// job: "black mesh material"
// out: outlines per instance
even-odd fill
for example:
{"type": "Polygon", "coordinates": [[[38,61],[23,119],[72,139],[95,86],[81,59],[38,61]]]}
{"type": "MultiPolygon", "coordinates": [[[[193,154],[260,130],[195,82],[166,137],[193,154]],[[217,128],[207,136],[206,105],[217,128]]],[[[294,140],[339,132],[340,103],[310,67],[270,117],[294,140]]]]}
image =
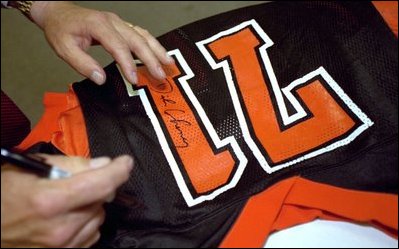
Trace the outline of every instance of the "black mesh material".
{"type": "MultiPolygon", "coordinates": [[[[234,135],[248,160],[248,166],[236,187],[227,191],[213,200],[192,207],[188,207],[180,192],[152,125],[139,98],[128,96],[122,79],[114,63],[106,67],[107,83],[99,87],[89,80],[74,84],[74,89],[80,101],[85,118],[92,157],[128,154],[135,156],[136,166],[129,180],[120,190],[137,199],[140,205],[133,207],[119,203],[114,203],[107,207],[107,218],[98,247],[204,247],[217,246],[221,241],[249,197],[288,177],[298,175],[315,181],[356,190],[398,193],[397,153],[398,57],[397,40],[374,8],[371,3],[349,2],[276,2],[241,9],[212,17],[190,24],[159,37],[160,42],[169,50],[178,49],[190,66],[195,76],[188,83],[204,109],[221,139],[234,135]],[[195,43],[251,19],[255,20],[275,43],[267,51],[281,89],[322,65],[351,99],[375,124],[347,145],[270,174],[266,173],[261,167],[243,138],[222,70],[212,70],[195,43]]],[[[288,111],[292,113],[292,107],[288,106],[288,111]]]]}

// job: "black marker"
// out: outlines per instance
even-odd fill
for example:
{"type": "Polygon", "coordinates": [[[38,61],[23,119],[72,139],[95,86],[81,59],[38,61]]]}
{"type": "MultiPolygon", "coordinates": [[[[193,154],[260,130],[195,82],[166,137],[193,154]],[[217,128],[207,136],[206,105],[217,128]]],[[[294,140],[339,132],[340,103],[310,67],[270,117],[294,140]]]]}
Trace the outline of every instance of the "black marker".
{"type": "Polygon", "coordinates": [[[1,148],[1,159],[26,170],[33,172],[42,177],[46,177],[50,179],[60,179],[70,177],[71,175],[70,173],[61,169],[57,167],[52,166],[43,162],[21,154],[13,152],[3,148],[1,148]]]}

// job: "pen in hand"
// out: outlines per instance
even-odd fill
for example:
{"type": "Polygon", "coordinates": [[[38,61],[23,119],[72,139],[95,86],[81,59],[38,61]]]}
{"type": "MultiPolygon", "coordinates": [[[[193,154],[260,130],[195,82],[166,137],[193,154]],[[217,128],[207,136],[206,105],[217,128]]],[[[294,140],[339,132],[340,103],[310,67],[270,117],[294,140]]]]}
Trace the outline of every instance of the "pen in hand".
{"type": "MultiPolygon", "coordinates": [[[[55,166],[52,166],[44,162],[25,155],[7,150],[8,149],[1,148],[1,159],[23,169],[27,170],[37,175],[42,177],[46,177],[53,180],[56,179],[62,179],[67,178],[72,176],[71,172],[66,171],[55,166]]],[[[111,196],[105,201],[109,203],[113,201],[121,205],[133,207],[139,207],[143,208],[143,204],[130,196],[122,193],[117,193],[116,196],[111,196]]]]}
{"type": "Polygon", "coordinates": [[[42,177],[46,177],[50,179],[61,179],[70,177],[71,173],[57,167],[49,165],[44,162],[25,155],[7,150],[8,149],[1,148],[1,159],[12,164],[16,166],[32,172],[42,177]]]}

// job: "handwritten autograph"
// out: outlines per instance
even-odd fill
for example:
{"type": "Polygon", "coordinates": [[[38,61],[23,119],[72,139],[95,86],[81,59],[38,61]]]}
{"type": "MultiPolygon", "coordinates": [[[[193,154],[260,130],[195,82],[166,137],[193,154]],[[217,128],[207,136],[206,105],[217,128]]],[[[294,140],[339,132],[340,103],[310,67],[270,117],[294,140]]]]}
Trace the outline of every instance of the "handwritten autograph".
{"type": "Polygon", "coordinates": [[[163,102],[165,108],[166,107],[169,105],[167,104],[176,104],[177,102],[171,99],[169,99],[168,95],[161,95],[161,97],[160,97],[163,102]]]}
{"type": "Polygon", "coordinates": [[[184,133],[184,126],[191,126],[192,124],[188,121],[184,119],[177,117],[180,115],[185,113],[185,111],[180,109],[174,108],[177,103],[178,102],[169,96],[174,90],[173,81],[167,78],[165,82],[159,83],[157,88],[150,87],[152,91],[156,93],[159,97],[163,104],[163,107],[168,109],[163,111],[163,114],[169,118],[169,122],[173,125],[177,132],[181,140],[175,143],[175,148],[186,148],[190,146],[189,141],[184,133]]]}
{"type": "Polygon", "coordinates": [[[183,119],[179,119],[175,116],[178,114],[185,113],[185,111],[178,109],[168,109],[164,111],[164,114],[170,118],[170,122],[173,124],[174,124],[175,129],[177,130],[179,135],[181,139],[181,143],[177,145],[174,145],[178,148],[186,148],[190,146],[188,139],[185,137],[182,126],[191,126],[191,124],[190,122],[183,119]]]}

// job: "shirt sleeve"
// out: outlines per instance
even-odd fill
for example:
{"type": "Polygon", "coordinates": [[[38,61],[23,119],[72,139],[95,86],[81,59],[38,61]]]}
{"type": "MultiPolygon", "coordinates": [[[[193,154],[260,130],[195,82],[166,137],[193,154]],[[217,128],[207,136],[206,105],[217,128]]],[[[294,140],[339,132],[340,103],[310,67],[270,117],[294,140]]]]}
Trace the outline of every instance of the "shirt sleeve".
{"type": "Polygon", "coordinates": [[[1,1],[1,7],[4,8],[11,8],[8,4],[9,1],[1,1]]]}

